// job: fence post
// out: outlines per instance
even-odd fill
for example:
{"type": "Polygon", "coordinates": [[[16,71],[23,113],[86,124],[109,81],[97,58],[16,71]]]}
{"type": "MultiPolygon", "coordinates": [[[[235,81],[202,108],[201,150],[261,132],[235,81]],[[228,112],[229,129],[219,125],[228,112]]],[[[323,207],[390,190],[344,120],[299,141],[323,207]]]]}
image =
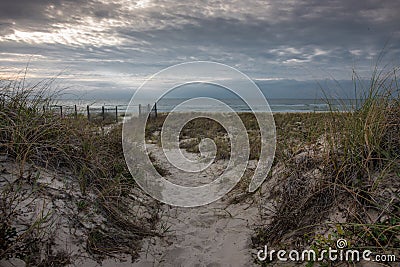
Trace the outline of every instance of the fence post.
{"type": "Polygon", "coordinates": [[[88,104],[87,106],[87,116],[89,122],[90,120],[90,109],[88,104]]]}
{"type": "Polygon", "coordinates": [[[74,110],[75,114],[74,112],[75,118],[76,120],[78,115],[77,112],[77,105],[74,105],[74,110]]]}
{"type": "Polygon", "coordinates": [[[105,118],[105,109],[103,105],[102,107],[102,119],[104,122],[105,118]]]}
{"type": "Polygon", "coordinates": [[[62,119],[63,116],[63,112],[62,105],[58,106],[60,107],[60,115],[62,119]]]}
{"type": "Polygon", "coordinates": [[[155,118],[157,118],[157,102],[155,102],[154,105],[155,118]]]}
{"type": "Polygon", "coordinates": [[[139,104],[139,116],[137,117],[141,117],[141,104],[139,104]]]}
{"type": "Polygon", "coordinates": [[[118,123],[118,106],[116,106],[115,109],[115,115],[116,123],[118,123]]]}

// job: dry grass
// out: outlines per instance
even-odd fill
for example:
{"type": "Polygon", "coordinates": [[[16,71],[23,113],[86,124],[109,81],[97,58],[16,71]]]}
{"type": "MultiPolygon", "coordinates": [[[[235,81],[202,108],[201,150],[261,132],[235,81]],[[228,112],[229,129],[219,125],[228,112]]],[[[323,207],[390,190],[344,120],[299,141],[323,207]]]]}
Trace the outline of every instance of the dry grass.
{"type": "MultiPolygon", "coordinates": [[[[400,240],[400,197],[398,189],[400,185],[400,119],[399,89],[396,74],[397,69],[388,71],[380,70],[376,68],[362,98],[354,112],[342,112],[334,111],[317,114],[279,114],[275,116],[277,128],[277,152],[273,169],[276,185],[264,203],[273,203],[274,208],[265,212],[264,216],[270,220],[268,224],[258,228],[253,239],[254,246],[272,245],[275,249],[293,247],[310,247],[314,249],[322,249],[328,246],[335,247],[336,238],[344,238],[350,243],[352,248],[368,248],[377,253],[393,253],[399,256],[400,240]]],[[[355,75],[355,83],[358,87],[363,82],[355,75]]],[[[335,265],[330,262],[321,262],[321,266],[335,265]]]]}
{"type": "MultiPolygon", "coordinates": [[[[265,211],[263,215],[269,223],[258,228],[253,239],[254,246],[273,245],[275,249],[297,246],[317,248],[327,245],[335,245],[331,237],[347,239],[353,246],[368,248],[376,252],[399,253],[400,241],[400,126],[400,112],[399,89],[395,69],[387,72],[376,69],[356,111],[349,112],[278,114],[274,115],[277,132],[277,149],[270,181],[276,181],[263,200],[267,204],[273,204],[273,210],[265,211]]],[[[105,132],[103,123],[97,124],[80,117],[73,119],[68,117],[61,119],[52,112],[44,111],[42,107],[53,104],[54,94],[50,94],[51,80],[28,86],[23,79],[3,82],[0,92],[0,156],[3,160],[14,162],[18,165],[17,177],[2,189],[0,203],[1,216],[0,235],[0,258],[19,257],[31,265],[67,265],[70,260],[67,252],[52,252],[53,235],[48,230],[51,223],[50,214],[41,214],[22,231],[15,227],[14,222],[18,212],[17,207],[31,197],[28,188],[33,186],[38,178],[28,170],[30,166],[39,166],[50,170],[69,172],[78,185],[82,196],[94,194],[95,198],[75,199],[80,213],[92,207],[107,220],[106,226],[94,225],[89,228],[86,241],[87,251],[97,258],[125,253],[136,256],[140,240],[146,236],[157,235],[153,228],[158,219],[156,204],[140,200],[131,192],[136,186],[127,168],[123,157],[120,126],[114,126],[105,132]],[[126,203],[138,203],[148,216],[143,216],[126,203]],[[41,253],[47,255],[43,260],[36,256],[41,253]]],[[[181,134],[181,147],[191,152],[199,152],[198,146],[201,138],[212,138],[217,146],[217,160],[229,159],[230,145],[225,131],[219,124],[207,119],[195,119],[185,126],[181,134]]],[[[244,113],[240,116],[247,130],[250,143],[250,159],[258,159],[261,146],[257,122],[252,114],[244,113]]],[[[146,125],[146,138],[159,143],[161,129],[167,114],[161,114],[156,118],[152,118],[146,125]]],[[[243,193],[243,198],[234,198],[232,204],[249,197],[243,193]]],[[[235,189],[244,191],[248,187],[242,183],[235,189]]],[[[160,174],[167,175],[167,170],[159,168],[160,174]]],[[[0,169],[0,175],[5,177],[7,170],[0,169]]],[[[363,82],[355,75],[355,85],[363,82]]]]}
{"type": "MultiPolygon", "coordinates": [[[[120,126],[114,126],[105,131],[100,124],[89,122],[80,116],[76,119],[68,117],[64,118],[42,107],[54,104],[53,100],[57,96],[52,89],[52,80],[42,82],[35,84],[27,84],[23,78],[8,81],[1,81],[0,94],[0,156],[3,162],[17,163],[18,168],[17,177],[1,190],[0,207],[1,211],[0,234],[0,258],[18,257],[33,265],[43,264],[47,260],[51,260],[54,255],[50,253],[46,259],[40,259],[40,251],[50,251],[46,246],[51,246],[52,233],[46,233],[46,215],[34,222],[25,230],[16,230],[14,224],[20,206],[26,198],[31,196],[21,189],[28,185],[35,184],[35,178],[28,173],[29,166],[37,166],[59,173],[70,173],[73,180],[79,185],[80,194],[83,200],[88,193],[97,196],[81,207],[78,211],[85,211],[85,207],[89,206],[107,219],[108,227],[102,230],[103,238],[93,238],[96,228],[89,231],[88,240],[88,252],[101,256],[122,253],[129,251],[132,256],[136,254],[139,242],[143,237],[155,234],[153,227],[157,219],[156,210],[158,206],[149,202],[141,203],[139,198],[129,199],[132,194],[132,190],[136,186],[126,166],[122,151],[121,134],[122,130],[120,126]],[[126,205],[123,201],[140,206],[149,214],[148,218],[138,217],[137,212],[126,205]],[[108,236],[112,236],[114,244],[119,243],[110,253],[106,253],[101,249],[94,249],[110,245],[108,236]],[[116,236],[117,231],[122,234],[116,236]]],[[[55,265],[67,264],[69,260],[65,260],[55,265]]]]}
{"type": "MultiPolygon", "coordinates": [[[[197,118],[192,120],[185,125],[180,133],[181,142],[179,147],[193,153],[199,153],[199,144],[202,139],[209,138],[213,140],[217,147],[216,160],[220,160],[229,159],[231,148],[230,141],[226,131],[219,123],[207,118],[197,118]]],[[[249,137],[250,147],[250,160],[258,159],[261,150],[260,143],[259,128],[255,116],[249,113],[241,113],[239,115],[248,132],[247,133],[249,137]]],[[[167,113],[162,113],[156,118],[152,118],[146,125],[146,139],[161,144],[160,135],[155,133],[161,132],[164,120],[167,116],[167,113]]]]}
{"type": "MultiPolygon", "coordinates": [[[[269,223],[258,228],[253,239],[254,246],[273,245],[275,249],[297,246],[317,249],[327,245],[335,246],[335,239],[344,238],[354,247],[367,247],[376,252],[399,254],[400,240],[400,162],[400,111],[399,88],[396,75],[397,69],[386,71],[375,68],[369,83],[365,85],[356,74],[353,81],[357,88],[363,87],[365,94],[361,95],[356,110],[332,111],[324,113],[290,113],[274,115],[277,132],[277,147],[271,175],[268,190],[264,200],[266,209],[261,216],[269,223]]],[[[199,153],[198,146],[202,138],[212,138],[217,146],[217,160],[230,158],[229,140],[222,126],[208,119],[201,118],[192,121],[185,125],[180,135],[181,142],[180,147],[190,152],[199,153]]],[[[251,152],[250,159],[258,159],[260,151],[259,129],[254,114],[242,113],[240,116],[247,130],[251,152]]],[[[162,114],[159,118],[148,123],[146,136],[159,144],[159,134],[166,114],[162,114]]],[[[233,191],[241,197],[231,199],[232,204],[252,196],[246,194],[247,184],[242,181],[233,191]]]]}

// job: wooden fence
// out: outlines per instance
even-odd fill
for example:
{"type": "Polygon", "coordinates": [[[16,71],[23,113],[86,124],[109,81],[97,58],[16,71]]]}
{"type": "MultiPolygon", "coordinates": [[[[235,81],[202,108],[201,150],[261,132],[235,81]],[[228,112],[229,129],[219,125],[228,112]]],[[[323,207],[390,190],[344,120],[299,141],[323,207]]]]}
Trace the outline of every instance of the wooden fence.
{"type": "MultiPolygon", "coordinates": [[[[112,120],[118,123],[120,115],[125,114],[128,105],[115,105],[117,106],[104,105],[100,107],[94,107],[89,105],[85,106],[87,107],[74,105],[75,106],[59,105],[51,105],[47,106],[43,106],[43,112],[49,111],[58,112],[61,118],[67,116],[72,116],[77,119],[79,115],[85,115],[89,121],[96,120],[100,120],[104,121],[112,118],[112,120]]],[[[152,109],[150,104],[145,105],[137,104],[137,114],[132,109],[131,111],[140,117],[148,114],[150,118],[152,116],[157,117],[158,113],[157,107],[157,103],[155,103],[152,109]]]]}

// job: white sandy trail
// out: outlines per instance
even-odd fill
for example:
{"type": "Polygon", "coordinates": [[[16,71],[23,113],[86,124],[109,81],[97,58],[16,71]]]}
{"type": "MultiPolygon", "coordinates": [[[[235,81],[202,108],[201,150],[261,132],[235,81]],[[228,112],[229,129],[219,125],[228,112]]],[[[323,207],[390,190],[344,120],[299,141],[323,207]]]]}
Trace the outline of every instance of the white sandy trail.
{"type": "MultiPolygon", "coordinates": [[[[258,221],[259,213],[256,205],[241,203],[228,206],[225,198],[205,206],[193,208],[172,207],[168,205],[163,205],[159,227],[166,230],[165,237],[161,238],[151,238],[145,239],[140,256],[132,266],[172,266],[176,267],[199,266],[215,267],[220,266],[253,266],[254,255],[250,249],[253,226],[258,221]]],[[[185,184],[190,182],[190,186],[207,183],[216,178],[216,176],[224,170],[224,164],[214,163],[207,171],[200,173],[184,173],[174,168],[170,168],[171,175],[166,178],[175,183],[185,184]]],[[[161,157],[161,149],[154,145],[150,145],[149,149],[162,166],[166,166],[165,158],[161,157]]]]}

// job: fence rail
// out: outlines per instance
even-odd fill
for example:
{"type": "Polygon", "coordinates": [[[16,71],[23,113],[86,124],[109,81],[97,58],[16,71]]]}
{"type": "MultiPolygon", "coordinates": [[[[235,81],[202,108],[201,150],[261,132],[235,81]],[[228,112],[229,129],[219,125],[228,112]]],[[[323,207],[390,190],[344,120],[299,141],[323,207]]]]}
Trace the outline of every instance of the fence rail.
{"type": "Polygon", "coordinates": [[[128,105],[114,105],[116,106],[108,105],[98,106],[94,107],[89,105],[84,106],[72,105],[74,106],[62,105],[53,105],[43,106],[43,112],[52,111],[59,114],[61,118],[68,116],[72,116],[77,119],[79,115],[84,115],[90,121],[95,120],[99,120],[103,121],[110,120],[114,121],[118,123],[120,117],[124,116],[126,113],[139,116],[140,117],[149,114],[149,117],[153,116],[157,117],[158,113],[157,106],[156,102],[152,108],[150,104],[144,105],[138,104],[140,105],[132,106],[137,108],[137,113],[133,110],[127,111],[128,105]]]}

